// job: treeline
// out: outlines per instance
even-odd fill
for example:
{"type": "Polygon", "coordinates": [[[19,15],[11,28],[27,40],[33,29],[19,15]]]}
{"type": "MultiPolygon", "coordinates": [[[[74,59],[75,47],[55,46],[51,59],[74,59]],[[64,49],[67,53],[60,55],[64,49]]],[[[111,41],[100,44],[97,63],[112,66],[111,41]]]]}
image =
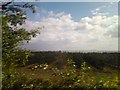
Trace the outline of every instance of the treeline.
{"type": "Polygon", "coordinates": [[[73,52],[69,52],[53,51],[48,51],[44,52],[42,51],[40,52],[32,52],[33,54],[33,56],[29,58],[29,60],[28,64],[33,64],[37,63],[39,64],[46,63],[50,65],[54,65],[58,67],[59,68],[63,67],[66,63],[68,59],[72,59],[74,61],[78,68],[79,68],[82,62],[86,62],[87,63],[91,66],[92,66],[98,69],[103,69],[105,67],[118,68],[118,62],[119,64],[118,56],[119,58],[119,53],[115,52],[111,52],[107,53],[108,52],[100,53],[94,53],[96,52],[89,53],[73,52]]]}

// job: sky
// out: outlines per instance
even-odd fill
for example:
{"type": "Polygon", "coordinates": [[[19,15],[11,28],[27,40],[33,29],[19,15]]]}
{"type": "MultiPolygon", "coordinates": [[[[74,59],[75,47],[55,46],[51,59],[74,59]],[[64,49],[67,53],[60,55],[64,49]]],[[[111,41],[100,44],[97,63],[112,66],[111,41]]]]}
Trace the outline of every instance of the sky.
{"type": "Polygon", "coordinates": [[[37,35],[37,37],[30,39],[32,40],[28,43],[24,43],[26,44],[22,47],[25,48],[36,51],[60,51],[58,50],[65,51],[118,51],[118,9],[117,2],[112,3],[108,2],[59,2],[39,2],[35,3],[30,3],[34,5],[36,9],[36,13],[33,14],[30,10],[27,10],[28,19],[27,19],[25,24],[21,27],[27,28],[25,29],[29,31],[43,27],[44,28],[40,29],[40,34],[37,35]]]}

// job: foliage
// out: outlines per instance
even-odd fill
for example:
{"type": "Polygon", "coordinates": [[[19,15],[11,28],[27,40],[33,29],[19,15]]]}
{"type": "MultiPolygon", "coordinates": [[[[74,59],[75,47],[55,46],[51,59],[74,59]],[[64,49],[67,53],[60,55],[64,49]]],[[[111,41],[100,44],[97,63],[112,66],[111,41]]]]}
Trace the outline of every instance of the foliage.
{"type": "MultiPolygon", "coordinates": [[[[49,76],[51,77],[45,79],[41,78],[37,79],[30,79],[26,78],[21,74],[16,72],[12,69],[10,69],[10,72],[8,72],[6,71],[7,74],[4,75],[8,75],[3,77],[4,82],[3,83],[7,84],[3,87],[3,89],[7,89],[8,87],[12,89],[22,90],[23,89],[30,89],[37,90],[52,89],[56,88],[61,89],[82,89],[80,88],[87,90],[94,90],[106,88],[107,89],[119,89],[118,82],[118,78],[117,76],[113,76],[113,78],[107,79],[104,78],[99,80],[96,80],[96,76],[94,76],[90,74],[92,71],[92,67],[89,66],[86,62],[82,62],[81,65],[80,70],[76,69],[76,66],[74,62],[70,59],[68,59],[67,62],[66,66],[61,70],[55,67],[52,67],[52,68],[48,65],[48,69],[46,69],[45,72],[48,72],[49,70],[49,68],[51,68],[52,76],[49,76]],[[6,77],[9,77],[9,82],[7,81],[6,77]]],[[[35,67],[36,66],[37,66],[37,69],[34,70],[44,70],[43,68],[48,64],[44,64],[43,64],[38,66],[38,65],[33,66],[34,69],[35,67]],[[39,66],[43,66],[42,68],[39,66]]],[[[31,72],[34,72],[32,69],[31,72]]],[[[40,72],[39,74],[41,74],[40,72]]]]}
{"type": "Polygon", "coordinates": [[[21,85],[25,83],[26,83],[26,78],[22,76],[23,75],[18,72],[13,68],[9,68],[9,69],[4,70],[2,80],[2,85],[3,83],[2,88],[5,89],[17,89],[17,90],[21,88],[23,87],[21,85]]]}
{"type": "Polygon", "coordinates": [[[118,69],[118,58],[119,53],[113,53],[115,52],[111,53],[110,52],[106,53],[98,53],[100,52],[94,53],[94,52],[89,53],[73,52],[65,52],[51,51],[53,52],[47,51],[43,51],[45,52],[31,52],[35,55],[29,58],[29,62],[27,63],[31,64],[40,63],[40,64],[45,63],[52,64],[53,66],[53,63],[56,67],[60,68],[63,67],[66,63],[68,58],[72,59],[75,63],[77,68],[80,68],[80,64],[85,61],[87,63],[91,66],[93,67],[101,70],[105,68],[106,67],[115,68],[113,69],[118,69]]]}
{"type": "Polygon", "coordinates": [[[3,88],[18,88],[18,85],[19,87],[21,83],[24,83],[24,81],[23,77],[21,77],[20,73],[15,70],[15,67],[19,65],[25,65],[28,60],[29,56],[31,55],[30,51],[24,50],[26,49],[21,49],[20,46],[25,43],[26,40],[27,42],[33,37],[35,37],[38,32],[38,30],[34,30],[28,31],[26,29],[18,27],[21,25],[25,23],[25,21],[27,18],[26,14],[25,9],[28,8],[32,9],[33,13],[35,12],[34,7],[34,6],[27,3],[26,4],[16,5],[12,2],[8,2],[6,3],[2,3],[2,16],[0,16],[0,19],[2,19],[2,64],[3,62],[2,68],[3,84],[3,88]]]}
{"type": "MultiPolygon", "coordinates": [[[[50,75],[50,78],[42,79],[41,80],[37,79],[35,80],[34,78],[33,82],[34,81],[38,80],[37,81],[38,84],[34,83],[31,84],[35,87],[33,88],[41,88],[39,89],[48,88],[46,89],[52,88],[52,89],[54,88],[63,89],[67,88],[65,89],[81,89],[81,88],[86,90],[90,89],[94,90],[99,89],[117,89],[119,88],[118,83],[118,77],[116,76],[111,77],[113,78],[105,79],[108,77],[104,78],[100,79],[101,80],[96,80],[96,76],[90,74],[92,71],[93,73],[93,68],[86,63],[87,62],[82,62],[79,69],[76,68],[75,62],[73,62],[70,58],[69,60],[68,58],[67,63],[63,69],[61,70],[55,67],[52,67],[52,69],[51,69],[53,73],[51,77],[50,75]],[[44,83],[45,81],[46,83],[46,84],[44,83]]],[[[48,68],[46,71],[47,73],[47,70],[49,70],[50,66],[48,64],[48,68]]],[[[36,64],[34,67],[37,66],[36,64]]],[[[45,64],[40,64],[43,65],[45,64]]],[[[42,68],[41,69],[42,71],[42,68]]]]}
{"type": "Polygon", "coordinates": [[[12,66],[17,63],[21,62],[21,64],[25,64],[25,63],[28,59],[29,55],[30,57],[30,52],[28,51],[19,49],[19,46],[23,44],[25,41],[29,41],[32,37],[36,36],[36,33],[39,31],[37,30],[28,31],[23,28],[19,28],[18,26],[24,24],[26,18],[25,14],[26,15],[25,11],[23,11],[23,8],[29,8],[30,6],[29,4],[21,5],[16,5],[12,4],[12,2],[9,3],[3,4],[2,7],[2,12],[3,14],[1,18],[2,18],[2,49],[3,55],[2,57],[5,64],[4,63],[3,67],[8,67],[8,69],[11,65],[12,66]],[[23,55],[22,57],[20,56],[23,55]]]}

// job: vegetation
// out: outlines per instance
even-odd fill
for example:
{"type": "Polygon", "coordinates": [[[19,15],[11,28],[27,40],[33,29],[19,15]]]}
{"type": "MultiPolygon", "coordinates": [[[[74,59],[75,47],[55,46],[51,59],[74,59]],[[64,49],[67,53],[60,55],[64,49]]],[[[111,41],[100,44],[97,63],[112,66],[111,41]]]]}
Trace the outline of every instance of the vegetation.
{"type": "Polygon", "coordinates": [[[28,4],[28,3],[21,5],[16,5],[12,2],[7,2],[9,3],[3,3],[2,6],[2,12],[1,10],[2,16],[0,17],[2,20],[2,54],[2,70],[3,78],[2,76],[3,82],[3,88],[10,88],[14,86],[15,84],[19,83],[22,77],[21,76],[17,71],[16,73],[15,66],[19,64],[20,65],[25,65],[26,61],[27,61],[29,56],[30,56],[30,51],[20,49],[19,46],[23,44],[26,40],[28,42],[32,37],[36,36],[37,30],[34,30],[28,31],[23,28],[19,28],[18,26],[24,24],[27,17],[26,18],[26,13],[24,9],[28,8],[32,9],[33,13],[35,12],[33,5],[28,4]],[[8,81],[9,79],[9,83],[8,81]]]}
{"type": "Polygon", "coordinates": [[[111,53],[113,52],[109,53],[88,53],[72,52],[63,52],[59,51],[53,52],[47,51],[49,52],[45,51],[47,52],[33,52],[33,55],[35,56],[30,57],[29,60],[28,64],[43,63],[53,64],[57,66],[58,68],[63,66],[65,65],[68,58],[72,59],[74,61],[78,68],[79,68],[80,64],[85,61],[86,62],[90,65],[98,69],[104,69],[104,67],[118,68],[118,57],[119,53],[113,53],[115,52],[111,53]]]}
{"type": "Polygon", "coordinates": [[[84,62],[81,63],[80,68],[77,68],[77,66],[73,60],[69,59],[68,58],[66,65],[64,65],[61,69],[56,67],[55,65],[47,64],[31,64],[25,67],[19,67],[18,70],[23,73],[26,78],[31,82],[29,86],[33,85],[32,86],[31,88],[33,89],[33,88],[37,90],[38,89],[51,89],[58,88],[60,89],[69,88],[73,89],[71,88],[81,89],[81,88],[86,90],[90,89],[94,90],[95,89],[101,89],[105,88],[114,89],[118,89],[120,88],[118,84],[118,71],[113,69],[109,69],[109,71],[102,70],[102,71],[98,69],[96,71],[95,67],[90,66],[88,63],[84,62]],[[109,72],[110,71],[112,72],[109,72]]]}
{"type": "Polygon", "coordinates": [[[33,13],[35,12],[34,7],[34,6],[27,3],[22,5],[16,5],[11,2],[7,2],[9,3],[3,3],[2,8],[2,12],[4,14],[0,17],[2,20],[2,54],[3,52],[2,59],[2,64],[3,62],[2,69],[2,89],[4,90],[8,89],[17,90],[21,90],[28,89],[33,90],[50,89],[54,89],[59,88],[57,89],[72,88],[70,89],[77,88],[82,88],[86,90],[89,89],[109,88],[120,89],[118,81],[118,75],[117,73],[119,69],[119,67],[117,67],[117,61],[118,53],[102,54],[89,53],[87,54],[81,53],[51,52],[38,52],[32,53],[35,55],[30,57],[31,53],[31,52],[26,50],[19,47],[27,41],[28,42],[32,37],[36,36],[37,30],[28,31],[23,28],[19,28],[18,26],[24,24],[25,21],[27,17],[26,14],[25,9],[28,8],[32,9],[33,13]]]}

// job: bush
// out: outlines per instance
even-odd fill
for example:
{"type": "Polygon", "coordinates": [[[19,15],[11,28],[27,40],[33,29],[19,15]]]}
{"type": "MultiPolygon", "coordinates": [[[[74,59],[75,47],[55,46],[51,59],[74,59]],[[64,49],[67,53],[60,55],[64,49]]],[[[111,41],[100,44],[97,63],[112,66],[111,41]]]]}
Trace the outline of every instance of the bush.
{"type": "Polygon", "coordinates": [[[68,89],[72,88],[81,89],[81,88],[86,90],[90,89],[94,90],[95,89],[109,88],[114,88],[119,89],[118,84],[118,77],[113,77],[113,79],[107,79],[103,80],[105,79],[98,81],[96,80],[95,76],[89,74],[92,69],[90,66],[88,66],[86,62],[83,62],[81,65],[80,69],[76,69],[76,66],[74,62],[70,59],[68,59],[66,66],[61,70],[57,68],[56,67],[52,68],[53,76],[47,79],[37,79],[29,80],[22,76],[22,74],[18,73],[16,70],[12,69],[6,70],[6,73],[3,73],[3,89],[14,89],[18,90],[25,89],[37,90],[46,89],[51,89],[55,88],[62,89],[68,89]]]}

